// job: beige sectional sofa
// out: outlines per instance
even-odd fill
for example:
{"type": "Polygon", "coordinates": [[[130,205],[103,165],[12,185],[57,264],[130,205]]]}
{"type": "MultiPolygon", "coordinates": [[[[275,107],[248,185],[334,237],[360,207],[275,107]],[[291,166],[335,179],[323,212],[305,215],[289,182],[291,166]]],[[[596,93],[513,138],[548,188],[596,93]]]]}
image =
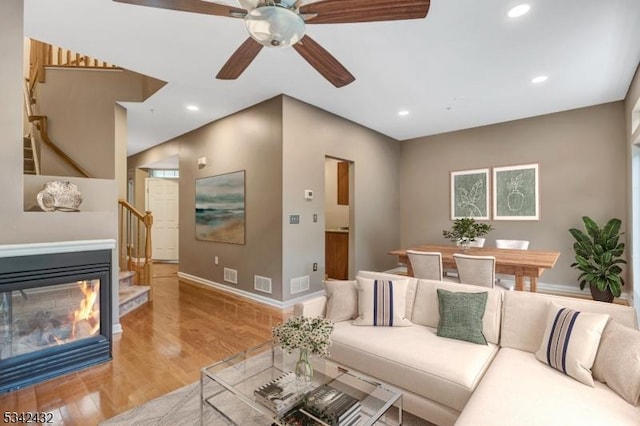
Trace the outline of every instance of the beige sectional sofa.
{"type": "MultiPolygon", "coordinates": [[[[463,284],[410,278],[406,295],[406,316],[414,325],[406,327],[377,327],[357,326],[350,320],[336,322],[332,337],[330,358],[401,389],[403,393],[403,406],[405,410],[438,425],[514,425],[593,424],[640,425],[640,407],[629,404],[605,384],[596,381],[594,389],[539,362],[535,356],[545,331],[548,304],[550,300],[568,308],[587,312],[606,313],[614,320],[629,327],[637,328],[636,311],[631,307],[532,293],[502,291],[463,284]],[[437,289],[475,293],[487,291],[486,309],[482,322],[482,331],[487,341],[487,346],[436,336],[439,318],[437,289]]],[[[328,299],[323,296],[295,305],[295,315],[324,316],[328,299]]],[[[358,276],[371,278],[402,280],[408,277],[361,271],[358,276]]]]}

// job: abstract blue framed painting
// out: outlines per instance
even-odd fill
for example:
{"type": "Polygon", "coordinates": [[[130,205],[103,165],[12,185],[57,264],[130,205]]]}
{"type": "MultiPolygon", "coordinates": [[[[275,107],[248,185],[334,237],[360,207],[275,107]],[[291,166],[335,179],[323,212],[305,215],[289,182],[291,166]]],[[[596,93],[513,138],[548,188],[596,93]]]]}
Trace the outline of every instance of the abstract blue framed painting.
{"type": "Polygon", "coordinates": [[[197,240],[210,241],[237,244],[245,244],[245,170],[198,179],[196,180],[195,203],[195,236],[197,240]]]}

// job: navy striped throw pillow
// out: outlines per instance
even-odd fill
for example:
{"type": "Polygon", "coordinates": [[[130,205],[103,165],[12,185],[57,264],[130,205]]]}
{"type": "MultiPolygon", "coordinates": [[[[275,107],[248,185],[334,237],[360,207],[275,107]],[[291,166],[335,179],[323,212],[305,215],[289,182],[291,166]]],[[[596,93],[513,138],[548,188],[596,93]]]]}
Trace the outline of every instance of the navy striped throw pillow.
{"type": "Polygon", "coordinates": [[[354,322],[355,325],[392,326],[408,326],[413,324],[406,317],[406,296],[408,279],[395,280],[379,279],[372,279],[357,277],[358,287],[358,316],[354,322]]]}
{"type": "Polygon", "coordinates": [[[546,329],[540,347],[535,355],[538,360],[567,375],[583,383],[593,387],[594,385],[591,371],[598,348],[602,333],[610,315],[576,311],[560,306],[554,302],[550,302],[547,315],[546,329]]]}

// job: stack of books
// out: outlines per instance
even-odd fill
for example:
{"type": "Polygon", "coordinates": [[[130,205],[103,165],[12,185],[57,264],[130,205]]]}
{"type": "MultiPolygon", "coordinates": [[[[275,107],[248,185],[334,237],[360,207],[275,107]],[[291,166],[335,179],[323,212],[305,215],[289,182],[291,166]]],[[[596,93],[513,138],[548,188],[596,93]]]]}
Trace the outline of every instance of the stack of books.
{"type": "Polygon", "coordinates": [[[287,372],[279,377],[254,390],[254,396],[257,401],[270,408],[272,411],[281,416],[293,408],[301,402],[305,396],[315,385],[312,383],[302,383],[296,380],[295,372],[287,372]]]}
{"type": "Polygon", "coordinates": [[[356,398],[329,385],[322,385],[310,392],[307,397],[305,405],[299,410],[312,417],[334,426],[352,426],[358,423],[360,419],[361,406],[360,401],[356,398]]]}

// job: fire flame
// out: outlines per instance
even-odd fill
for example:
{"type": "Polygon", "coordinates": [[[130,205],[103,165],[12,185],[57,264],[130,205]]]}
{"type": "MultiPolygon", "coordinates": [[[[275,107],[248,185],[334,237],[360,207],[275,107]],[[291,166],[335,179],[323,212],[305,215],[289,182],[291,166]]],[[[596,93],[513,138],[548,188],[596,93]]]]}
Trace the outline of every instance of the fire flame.
{"type": "Polygon", "coordinates": [[[80,303],[79,308],[74,312],[70,339],[72,340],[76,338],[76,328],[79,322],[86,321],[90,326],[88,333],[90,336],[96,334],[100,328],[100,315],[99,306],[95,303],[98,297],[100,288],[100,281],[96,279],[96,283],[92,285],[87,281],[82,281],[78,282],[80,289],[85,297],[80,303]]]}

